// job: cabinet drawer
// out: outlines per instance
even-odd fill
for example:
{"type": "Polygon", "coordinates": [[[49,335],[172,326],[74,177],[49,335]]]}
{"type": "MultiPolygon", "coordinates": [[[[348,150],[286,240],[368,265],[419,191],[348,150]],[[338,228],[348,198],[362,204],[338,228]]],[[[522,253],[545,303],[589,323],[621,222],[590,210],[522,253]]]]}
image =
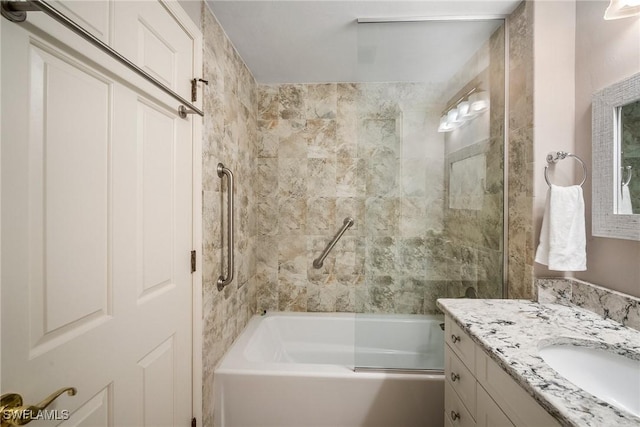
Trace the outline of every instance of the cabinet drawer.
{"type": "Polygon", "coordinates": [[[445,318],[445,341],[456,354],[469,370],[473,374],[475,374],[475,344],[467,334],[447,315],[445,318]]]}
{"type": "Polygon", "coordinates": [[[445,413],[444,415],[454,427],[475,427],[476,425],[475,421],[448,382],[445,381],[445,413]]]}
{"type": "Polygon", "coordinates": [[[471,372],[456,355],[447,344],[446,346],[445,357],[445,376],[447,381],[469,411],[471,415],[475,418],[476,412],[476,380],[471,372]]]}
{"type": "Polygon", "coordinates": [[[514,424],[520,427],[536,427],[541,426],[552,427],[561,425],[545,410],[506,372],[492,359],[483,351],[477,351],[476,374],[479,385],[487,391],[495,402],[509,418],[514,424]]]}
{"type": "Polygon", "coordinates": [[[476,417],[477,427],[515,427],[508,418],[480,384],[478,384],[476,393],[477,399],[477,406],[476,417]]]}

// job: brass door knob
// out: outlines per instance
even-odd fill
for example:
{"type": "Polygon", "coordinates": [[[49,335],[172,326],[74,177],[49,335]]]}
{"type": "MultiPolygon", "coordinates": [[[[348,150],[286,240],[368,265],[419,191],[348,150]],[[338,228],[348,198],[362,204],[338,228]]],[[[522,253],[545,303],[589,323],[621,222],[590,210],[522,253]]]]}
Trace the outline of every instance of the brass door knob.
{"type": "Polygon", "coordinates": [[[35,405],[24,405],[22,395],[14,393],[3,394],[0,398],[0,407],[1,427],[18,426],[23,425],[28,423],[42,411],[46,408],[56,399],[65,392],[70,396],[74,396],[77,392],[76,388],[72,387],[65,387],[56,391],[39,403],[35,405]]]}

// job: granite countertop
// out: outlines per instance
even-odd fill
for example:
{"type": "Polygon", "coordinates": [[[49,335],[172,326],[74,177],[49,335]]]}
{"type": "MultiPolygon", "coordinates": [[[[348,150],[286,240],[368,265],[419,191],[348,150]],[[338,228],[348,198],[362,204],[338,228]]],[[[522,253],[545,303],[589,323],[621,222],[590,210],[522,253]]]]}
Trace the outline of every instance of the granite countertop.
{"type": "Polygon", "coordinates": [[[640,426],[640,418],[612,406],[569,382],[545,363],[538,354],[538,348],[547,344],[572,342],[578,345],[606,348],[635,359],[640,359],[640,332],[581,308],[556,304],[545,304],[524,300],[438,299],[438,306],[448,315],[544,408],[564,426],[640,426]]]}

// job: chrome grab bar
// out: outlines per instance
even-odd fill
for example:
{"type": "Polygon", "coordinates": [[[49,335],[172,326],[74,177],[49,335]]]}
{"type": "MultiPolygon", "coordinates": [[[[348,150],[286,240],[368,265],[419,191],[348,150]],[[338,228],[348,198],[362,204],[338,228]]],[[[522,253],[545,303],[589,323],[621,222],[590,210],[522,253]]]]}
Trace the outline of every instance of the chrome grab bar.
{"type": "Polygon", "coordinates": [[[220,291],[227,285],[231,283],[234,277],[234,220],[233,216],[234,208],[234,177],[232,172],[221,163],[217,164],[217,174],[222,179],[226,174],[228,182],[227,189],[228,193],[227,216],[227,241],[228,245],[227,264],[227,278],[222,273],[217,280],[217,289],[220,291]]]}
{"type": "Polygon", "coordinates": [[[321,268],[326,257],[338,241],[346,231],[349,228],[354,224],[354,219],[350,217],[346,217],[343,222],[343,226],[325,248],[321,255],[313,261],[313,267],[317,269],[321,268]]]}

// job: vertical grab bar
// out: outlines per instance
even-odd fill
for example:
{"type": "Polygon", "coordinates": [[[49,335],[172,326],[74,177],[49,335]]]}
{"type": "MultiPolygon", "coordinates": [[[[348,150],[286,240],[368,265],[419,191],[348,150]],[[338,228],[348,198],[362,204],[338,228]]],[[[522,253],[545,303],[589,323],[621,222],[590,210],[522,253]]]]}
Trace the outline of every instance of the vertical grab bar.
{"type": "Polygon", "coordinates": [[[227,176],[228,184],[227,225],[228,246],[227,265],[227,278],[222,273],[217,280],[217,288],[220,292],[227,285],[231,283],[234,277],[234,220],[233,216],[234,208],[234,180],[233,173],[220,162],[217,166],[217,173],[221,180],[225,174],[227,176]]]}

